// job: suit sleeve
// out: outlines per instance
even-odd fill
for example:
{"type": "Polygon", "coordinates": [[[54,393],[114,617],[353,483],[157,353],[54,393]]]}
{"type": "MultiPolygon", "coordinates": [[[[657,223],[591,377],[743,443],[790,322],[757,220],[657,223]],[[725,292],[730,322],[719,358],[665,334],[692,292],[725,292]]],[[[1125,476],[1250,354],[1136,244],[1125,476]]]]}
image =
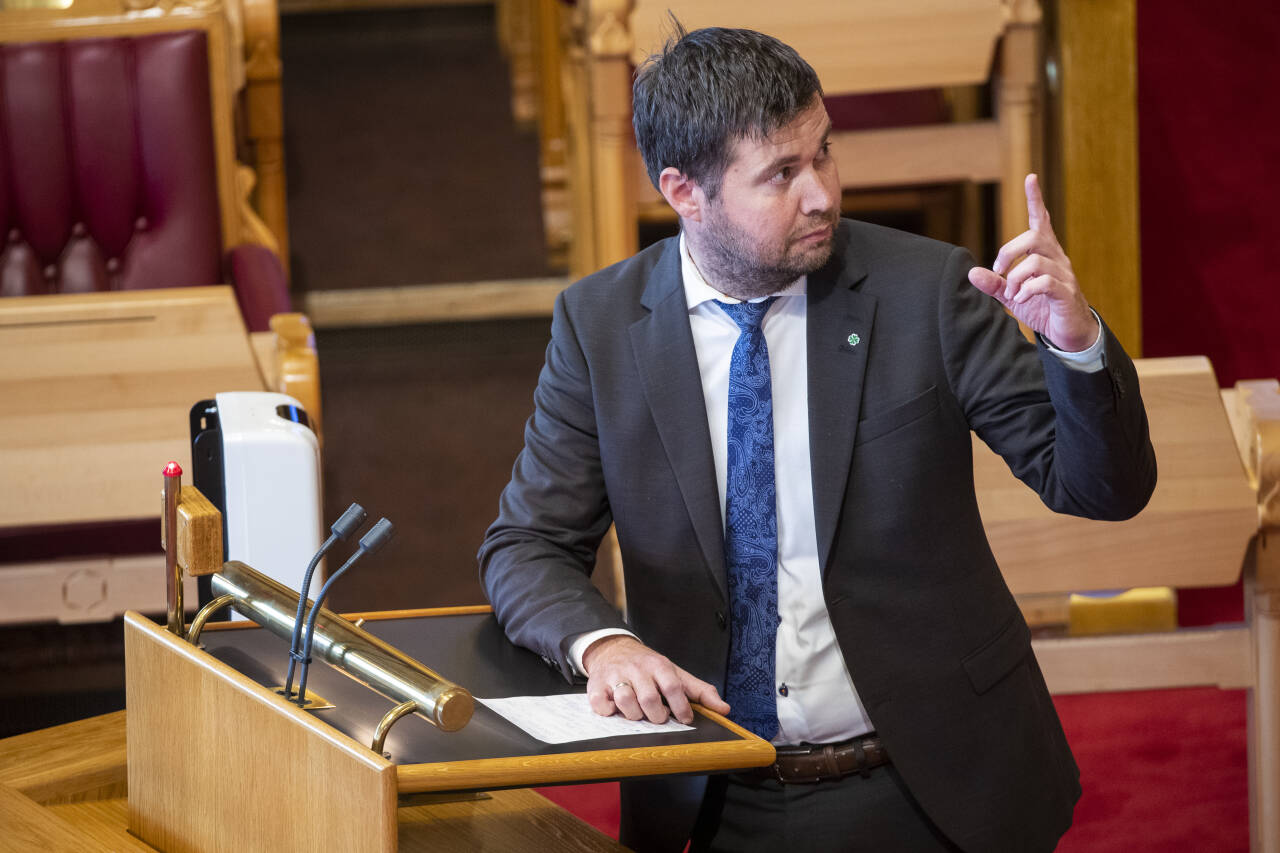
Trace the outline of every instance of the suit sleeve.
{"type": "Polygon", "coordinates": [[[1090,373],[1071,369],[1042,345],[1030,344],[998,302],[969,284],[966,273],[975,263],[966,251],[956,248],[946,262],[939,305],[939,324],[943,356],[949,383],[971,427],[986,444],[1003,457],[1015,475],[1039,494],[1042,501],[1055,511],[1101,520],[1123,520],[1137,514],[1148,502],[1156,483],[1156,462],[1134,364],[1103,322],[1104,349],[1102,370],[1090,373]]]}
{"type": "Polygon", "coordinates": [[[535,394],[535,410],[525,428],[525,445],[514,466],[511,481],[502,493],[498,517],[488,530],[478,554],[482,582],[497,617],[514,643],[530,648],[571,678],[572,669],[567,659],[569,640],[575,635],[600,628],[625,627],[625,622],[589,581],[597,549],[612,520],[604,485],[589,368],[562,293],[554,308],[551,340],[535,394]]]}

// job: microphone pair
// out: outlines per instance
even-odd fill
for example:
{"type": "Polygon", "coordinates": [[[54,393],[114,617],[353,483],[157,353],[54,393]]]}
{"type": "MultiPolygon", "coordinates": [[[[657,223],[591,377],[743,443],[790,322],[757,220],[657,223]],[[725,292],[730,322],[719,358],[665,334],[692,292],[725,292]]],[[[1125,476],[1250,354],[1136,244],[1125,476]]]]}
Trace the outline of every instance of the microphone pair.
{"type": "Polygon", "coordinates": [[[325,554],[340,541],[347,541],[357,533],[367,520],[367,512],[357,503],[353,503],[331,526],[331,534],[312,558],[305,573],[299,593],[298,607],[292,636],[288,672],[284,688],[285,699],[293,699],[292,685],[297,664],[302,664],[297,701],[300,707],[306,704],[306,690],[316,619],[325,599],[336,580],[360,559],[381,549],[394,536],[394,526],[385,516],[374,524],[360,540],[356,551],[323,585],[307,616],[305,630],[303,617],[313,573],[325,554]]]}

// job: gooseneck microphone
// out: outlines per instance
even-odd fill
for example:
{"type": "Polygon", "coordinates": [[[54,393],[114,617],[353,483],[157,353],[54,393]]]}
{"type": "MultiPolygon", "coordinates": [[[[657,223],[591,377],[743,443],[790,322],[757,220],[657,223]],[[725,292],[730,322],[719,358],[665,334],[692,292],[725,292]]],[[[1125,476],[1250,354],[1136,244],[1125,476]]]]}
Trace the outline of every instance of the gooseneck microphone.
{"type": "Polygon", "coordinates": [[[375,553],[387,544],[394,535],[394,525],[384,516],[361,538],[357,550],[323,585],[308,614],[300,659],[302,663],[297,703],[301,706],[305,704],[306,690],[316,619],[325,599],[333,585],[342,574],[367,554],[375,553]]]}
{"type": "Polygon", "coordinates": [[[294,623],[287,676],[284,688],[285,699],[292,697],[292,686],[296,665],[302,658],[299,649],[304,610],[313,573],[321,559],[337,542],[349,540],[367,520],[367,512],[357,503],[353,503],[331,526],[331,534],[312,558],[306,570],[299,592],[299,601],[294,623]]]}

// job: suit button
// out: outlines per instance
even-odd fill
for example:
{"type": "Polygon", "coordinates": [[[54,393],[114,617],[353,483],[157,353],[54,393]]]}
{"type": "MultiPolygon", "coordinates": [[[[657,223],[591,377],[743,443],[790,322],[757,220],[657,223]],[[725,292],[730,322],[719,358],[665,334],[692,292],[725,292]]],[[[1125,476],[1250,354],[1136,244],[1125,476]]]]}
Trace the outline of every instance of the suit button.
{"type": "Polygon", "coordinates": [[[717,611],[715,615],[718,624],[721,630],[725,630],[727,626],[727,623],[725,615],[723,611],[717,611]]]}

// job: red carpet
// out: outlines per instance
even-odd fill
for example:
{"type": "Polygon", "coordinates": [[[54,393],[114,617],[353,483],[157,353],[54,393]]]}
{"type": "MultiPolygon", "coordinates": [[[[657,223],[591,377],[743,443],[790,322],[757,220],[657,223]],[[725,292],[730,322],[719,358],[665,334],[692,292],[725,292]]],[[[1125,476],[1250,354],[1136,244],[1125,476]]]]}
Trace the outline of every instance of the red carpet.
{"type": "Polygon", "coordinates": [[[1056,697],[1056,705],[1081,770],[1084,795],[1076,808],[1074,824],[1059,846],[1059,851],[1143,853],[1161,851],[1202,851],[1216,853],[1249,850],[1245,691],[1195,689],[1056,697]]]}
{"type": "MultiPolygon", "coordinates": [[[[1208,688],[1057,697],[1056,704],[1081,769],[1084,794],[1075,812],[1075,823],[1057,848],[1064,853],[1244,853],[1249,847],[1245,691],[1224,691],[1208,688]]],[[[619,815],[617,783],[538,789],[544,795],[616,839],[619,815]]]]}
{"type": "Polygon", "coordinates": [[[595,784],[562,786],[535,789],[541,794],[613,838],[618,838],[620,818],[619,787],[617,782],[595,784]]]}

